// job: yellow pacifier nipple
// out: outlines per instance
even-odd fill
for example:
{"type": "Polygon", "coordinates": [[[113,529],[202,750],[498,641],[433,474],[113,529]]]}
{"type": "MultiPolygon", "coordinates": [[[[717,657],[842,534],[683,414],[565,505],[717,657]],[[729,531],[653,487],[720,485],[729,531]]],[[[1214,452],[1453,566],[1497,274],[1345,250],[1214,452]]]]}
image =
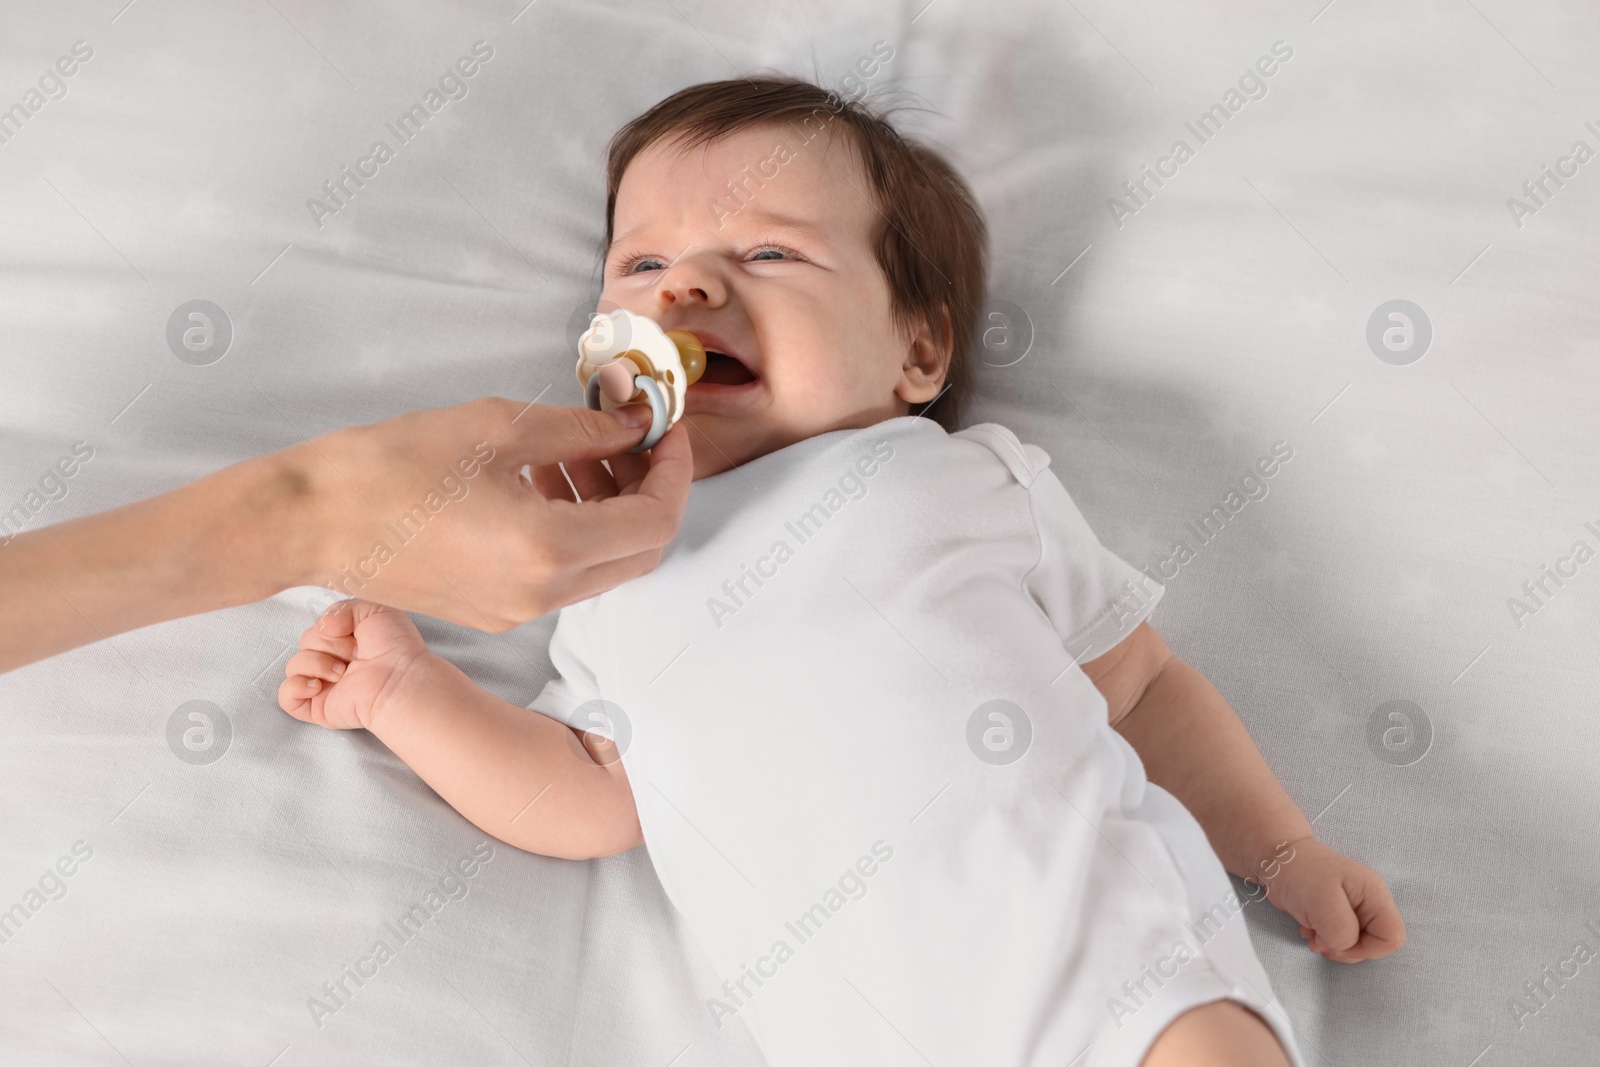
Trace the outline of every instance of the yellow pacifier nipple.
{"type": "Polygon", "coordinates": [[[705,347],[694,334],[683,330],[667,331],[666,336],[673,341],[679,352],[687,378],[686,386],[700,380],[705,370],[707,361],[705,347]]]}

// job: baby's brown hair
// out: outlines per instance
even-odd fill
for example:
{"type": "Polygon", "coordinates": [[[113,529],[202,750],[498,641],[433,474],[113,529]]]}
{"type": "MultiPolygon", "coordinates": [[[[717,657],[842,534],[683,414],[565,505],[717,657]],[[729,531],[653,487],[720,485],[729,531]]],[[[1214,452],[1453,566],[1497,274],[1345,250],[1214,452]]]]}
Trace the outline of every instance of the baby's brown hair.
{"type": "Polygon", "coordinates": [[[881,223],[872,243],[889,288],[895,324],[910,335],[918,323],[927,322],[937,347],[947,355],[945,387],[931,402],[910,405],[911,415],[926,414],[952,433],[973,391],[971,352],[986,287],[987,228],[972,192],[948,162],[931,149],[899,134],[882,113],[803,79],[759,76],[696,84],[672,94],[623,126],[608,144],[605,248],[611,246],[617,193],[626,167],[640,151],[669,136],[688,149],[754,126],[775,123],[804,127],[803,143],[825,129],[841,128],[862,164],[881,223]]]}

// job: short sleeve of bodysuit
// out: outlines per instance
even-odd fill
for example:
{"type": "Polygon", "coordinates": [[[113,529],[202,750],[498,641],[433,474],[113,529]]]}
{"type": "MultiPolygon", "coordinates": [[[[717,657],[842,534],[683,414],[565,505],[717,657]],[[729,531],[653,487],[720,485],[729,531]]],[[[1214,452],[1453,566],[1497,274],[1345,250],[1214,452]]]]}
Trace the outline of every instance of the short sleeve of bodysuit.
{"type": "Polygon", "coordinates": [[[585,703],[602,698],[594,671],[595,660],[586,649],[587,623],[585,604],[579,603],[562,609],[549,646],[550,660],[560,676],[547,682],[538,695],[527,707],[576,728],[595,731],[608,738],[612,736],[604,716],[581,716],[578,711],[585,703]]]}
{"type": "Polygon", "coordinates": [[[1039,560],[1024,579],[1025,588],[1049,618],[1068,651],[1080,663],[1091,661],[1111,650],[1152,613],[1164,590],[1160,584],[1103,546],[1050,466],[1050,456],[1037,446],[1021,444],[1011,431],[996,424],[980,424],[954,435],[976,438],[992,448],[1029,492],[1033,520],[1039,541],[1039,560]]]}

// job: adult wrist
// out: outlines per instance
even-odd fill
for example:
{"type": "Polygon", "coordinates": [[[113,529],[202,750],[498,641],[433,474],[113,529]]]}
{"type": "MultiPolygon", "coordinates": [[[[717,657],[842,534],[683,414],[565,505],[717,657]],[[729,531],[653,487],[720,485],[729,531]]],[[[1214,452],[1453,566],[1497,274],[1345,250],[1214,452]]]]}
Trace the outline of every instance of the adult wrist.
{"type": "Polygon", "coordinates": [[[308,442],[263,457],[265,486],[257,520],[271,540],[257,545],[267,566],[270,588],[266,596],[295,586],[324,585],[330,579],[325,559],[332,516],[326,477],[322,477],[327,463],[308,442]]]}
{"type": "Polygon", "coordinates": [[[124,540],[151,547],[134,553],[122,566],[138,566],[148,573],[143,582],[167,588],[188,588],[193,594],[188,600],[165,603],[163,614],[132,620],[134,625],[255,602],[297,585],[314,581],[309,558],[321,537],[322,509],[311,506],[313,496],[304,459],[292,448],[234,464],[160,496],[128,505],[133,531],[124,540]]]}

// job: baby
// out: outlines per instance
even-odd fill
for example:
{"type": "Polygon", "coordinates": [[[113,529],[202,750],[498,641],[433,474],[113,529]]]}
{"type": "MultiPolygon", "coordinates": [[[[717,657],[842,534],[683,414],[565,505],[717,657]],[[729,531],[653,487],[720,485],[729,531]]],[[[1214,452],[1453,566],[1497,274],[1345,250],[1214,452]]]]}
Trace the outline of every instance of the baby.
{"type": "MultiPolygon", "coordinates": [[[[770,1064],[965,1064],[1301,1066],[1291,1027],[1251,947],[1241,909],[1262,896],[1294,917],[1313,952],[1347,964],[1388,955],[1405,942],[1402,920],[1381,877],[1318,841],[1217,689],[1169,650],[1147,621],[1163,590],[1100,545],[1039,449],[993,423],[958,429],[985,282],[985,226],[968,188],[937,154],[900,136],[880,113],[803,81],[762,77],[691,86],[627,124],[610,143],[603,309],[624,308],[696,335],[708,349],[705,374],[686,393],[695,479],[682,526],[654,572],[561,611],[549,653],[559,672],[526,710],[496,698],[428,649],[407,615],[365,601],[340,601],[305,632],[278,696],[289,715],[333,729],[369,729],[468,820],[512,846],[558,858],[600,858],[646,843],[664,889],[724,981],[707,1006],[717,1025],[744,1018],[770,1064]],[[1224,871],[1247,880],[1242,901],[1224,871]]],[[[649,459],[621,454],[606,467],[533,470],[533,489],[564,499],[636,489],[649,459]]]]}

